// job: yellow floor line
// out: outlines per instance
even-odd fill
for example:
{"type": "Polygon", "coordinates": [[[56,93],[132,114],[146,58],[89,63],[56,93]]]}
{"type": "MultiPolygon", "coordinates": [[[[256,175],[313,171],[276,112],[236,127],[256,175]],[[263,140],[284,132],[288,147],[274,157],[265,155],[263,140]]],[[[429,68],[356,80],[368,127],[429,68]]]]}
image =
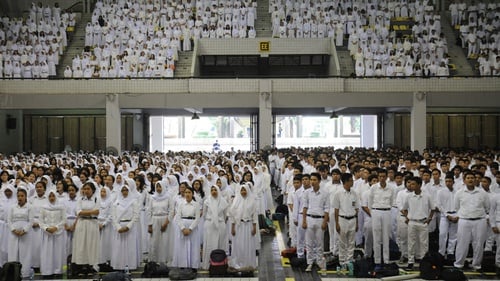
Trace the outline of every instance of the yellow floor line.
{"type": "Polygon", "coordinates": [[[285,281],[295,281],[295,278],[291,277],[287,277],[286,276],[285,281]]]}
{"type": "MultiPolygon", "coordinates": [[[[285,243],[283,237],[280,226],[279,221],[275,220],[274,219],[273,223],[276,228],[276,233],[278,244],[278,246],[280,253],[285,249],[286,249],[285,243]]],[[[282,257],[281,258],[281,262],[283,267],[290,267],[290,262],[288,258],[282,257]]]]}

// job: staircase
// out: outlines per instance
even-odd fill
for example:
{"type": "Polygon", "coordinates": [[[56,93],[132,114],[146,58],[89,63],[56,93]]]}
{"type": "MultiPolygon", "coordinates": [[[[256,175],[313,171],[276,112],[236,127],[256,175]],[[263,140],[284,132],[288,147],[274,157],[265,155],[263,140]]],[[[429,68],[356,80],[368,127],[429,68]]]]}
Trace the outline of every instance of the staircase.
{"type": "Polygon", "coordinates": [[[475,61],[467,61],[466,54],[461,47],[456,45],[456,37],[457,33],[455,31],[451,26],[450,18],[450,14],[447,12],[442,12],[441,15],[441,29],[445,36],[447,42],[449,59],[449,63],[455,66],[455,69],[450,69],[450,74],[454,75],[463,76],[471,76],[478,75],[473,67],[475,61]]]}
{"type": "Polygon", "coordinates": [[[64,70],[67,65],[72,66],[72,59],[77,55],[81,55],[84,48],[85,42],[85,28],[87,24],[91,19],[91,13],[83,13],[81,19],[77,24],[74,32],[68,39],[68,45],[63,55],[59,60],[59,64],[56,69],[57,77],[62,78],[64,77],[64,70]]]}
{"type": "Polygon", "coordinates": [[[193,51],[189,51],[187,52],[179,52],[179,58],[177,62],[176,61],[174,77],[191,77],[191,67],[193,59],[193,51]]]}
{"type": "Polygon", "coordinates": [[[255,24],[256,36],[257,37],[271,37],[272,35],[271,24],[271,15],[269,12],[269,0],[257,0],[257,16],[255,24]]]}
{"type": "Polygon", "coordinates": [[[340,71],[340,76],[344,77],[348,77],[352,75],[351,74],[355,73],[354,62],[354,61],[350,55],[350,51],[347,48],[347,40],[344,40],[344,46],[342,46],[336,47],[337,55],[339,61],[340,71]]]}

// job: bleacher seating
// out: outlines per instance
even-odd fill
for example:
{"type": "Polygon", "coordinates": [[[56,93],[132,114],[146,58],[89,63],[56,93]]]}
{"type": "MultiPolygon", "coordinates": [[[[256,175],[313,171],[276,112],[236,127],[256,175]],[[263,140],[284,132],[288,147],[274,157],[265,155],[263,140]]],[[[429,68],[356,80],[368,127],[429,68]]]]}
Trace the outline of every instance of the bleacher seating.
{"type": "Polygon", "coordinates": [[[34,3],[30,10],[29,15],[25,18],[12,18],[5,16],[0,19],[0,78],[46,78],[56,75],[56,67],[67,45],[67,37],[66,30],[75,26],[75,14],[65,11],[62,15],[60,9],[57,4],[53,7],[43,7],[41,3],[37,7],[34,3]]]}

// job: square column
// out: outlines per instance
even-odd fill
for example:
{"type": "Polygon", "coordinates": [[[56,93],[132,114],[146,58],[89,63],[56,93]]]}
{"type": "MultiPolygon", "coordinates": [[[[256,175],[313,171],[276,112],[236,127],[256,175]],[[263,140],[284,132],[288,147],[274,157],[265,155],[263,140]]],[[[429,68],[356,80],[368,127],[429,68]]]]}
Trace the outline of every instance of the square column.
{"type": "Polygon", "coordinates": [[[413,95],[413,105],[411,111],[411,150],[417,150],[421,153],[425,147],[426,149],[426,93],[422,92],[414,92],[413,95]]]}
{"type": "Polygon", "coordinates": [[[259,105],[258,138],[258,149],[262,149],[267,146],[273,146],[272,139],[273,130],[272,125],[272,85],[271,80],[260,80],[259,91],[259,105]]]}
{"type": "Polygon", "coordinates": [[[112,147],[116,148],[120,155],[121,149],[121,113],[119,103],[119,94],[107,94],[106,97],[106,147],[112,147]]]}

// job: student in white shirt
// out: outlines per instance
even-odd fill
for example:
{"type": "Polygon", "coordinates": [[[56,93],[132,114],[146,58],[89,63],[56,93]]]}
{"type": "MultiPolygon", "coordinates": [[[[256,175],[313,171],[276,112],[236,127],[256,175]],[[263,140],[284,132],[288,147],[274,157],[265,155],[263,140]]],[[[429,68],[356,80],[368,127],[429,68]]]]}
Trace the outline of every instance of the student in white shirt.
{"type": "Polygon", "coordinates": [[[473,256],[472,267],[477,270],[481,269],[481,265],[484,247],[484,243],[486,238],[486,215],[490,208],[490,202],[488,196],[484,190],[474,185],[475,177],[472,172],[466,171],[464,174],[464,180],[465,188],[459,190],[455,196],[455,207],[459,217],[457,233],[457,246],[455,254],[455,259],[454,267],[462,269],[468,252],[469,244],[472,243],[473,251],[473,256]]]}
{"type": "Polygon", "coordinates": [[[414,177],[408,182],[412,186],[413,194],[408,195],[403,206],[403,212],[406,216],[408,224],[408,269],[412,271],[416,259],[422,259],[428,249],[428,224],[432,219],[435,210],[435,206],[433,201],[428,193],[422,192],[421,188],[422,184],[422,179],[418,177],[414,177]],[[418,252],[416,246],[418,243],[418,252]]]}
{"type": "Polygon", "coordinates": [[[344,173],[341,177],[343,185],[343,190],[337,191],[333,203],[336,230],[338,234],[339,244],[339,263],[344,266],[347,263],[353,260],[355,244],[355,236],[358,226],[358,217],[357,215],[359,207],[359,199],[357,194],[353,191],[351,189],[353,185],[353,176],[349,173],[344,173]]]}
{"type": "Polygon", "coordinates": [[[445,176],[445,188],[438,191],[437,198],[437,204],[441,217],[439,227],[439,253],[450,260],[454,260],[454,256],[457,239],[458,218],[454,203],[454,198],[457,191],[454,187],[454,181],[452,173],[445,176]]]}
{"type": "Polygon", "coordinates": [[[381,269],[382,257],[383,252],[384,263],[389,264],[389,240],[391,229],[391,208],[393,204],[393,197],[394,188],[386,182],[387,176],[386,170],[380,169],[378,172],[379,183],[375,184],[370,190],[368,206],[370,208],[372,219],[374,250],[374,259],[376,266],[376,270],[381,269]]]}
{"type": "Polygon", "coordinates": [[[323,253],[323,240],[324,232],[327,227],[327,223],[329,219],[329,212],[330,208],[329,195],[325,190],[321,190],[319,185],[321,178],[320,174],[315,172],[310,175],[312,188],[308,189],[308,191],[304,193],[304,203],[302,228],[306,229],[306,235],[307,265],[306,272],[312,271],[313,263],[320,263],[323,253]]]}

